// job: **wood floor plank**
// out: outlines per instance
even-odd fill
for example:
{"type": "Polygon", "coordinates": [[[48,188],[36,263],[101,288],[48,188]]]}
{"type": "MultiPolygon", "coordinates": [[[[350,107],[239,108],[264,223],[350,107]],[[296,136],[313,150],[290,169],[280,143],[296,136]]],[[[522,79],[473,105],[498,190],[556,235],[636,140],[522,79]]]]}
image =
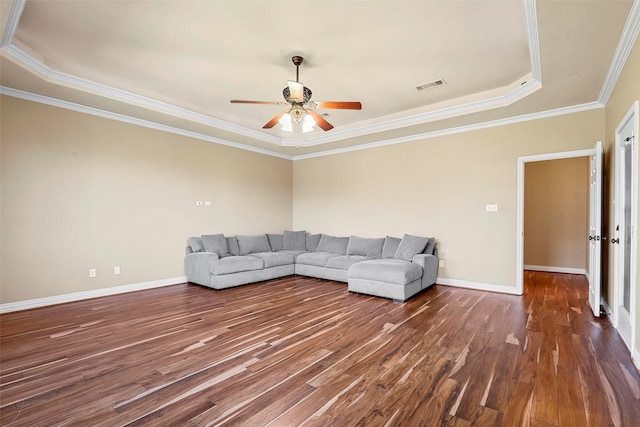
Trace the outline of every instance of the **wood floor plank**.
{"type": "Polygon", "coordinates": [[[306,425],[419,426],[633,426],[640,417],[640,378],[622,341],[606,318],[594,318],[588,305],[588,287],[584,276],[525,271],[524,296],[497,294],[436,285],[403,304],[380,298],[349,293],[344,284],[299,276],[292,276],[221,291],[185,284],[0,315],[0,425],[8,426],[90,425],[94,426],[205,425],[277,426],[306,425]]]}

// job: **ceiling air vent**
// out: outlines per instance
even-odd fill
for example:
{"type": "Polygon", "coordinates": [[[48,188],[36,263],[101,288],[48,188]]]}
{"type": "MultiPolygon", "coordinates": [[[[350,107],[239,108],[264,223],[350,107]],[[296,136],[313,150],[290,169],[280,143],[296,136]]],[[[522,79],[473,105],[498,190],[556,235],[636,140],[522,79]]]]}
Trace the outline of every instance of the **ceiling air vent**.
{"type": "Polygon", "coordinates": [[[420,91],[446,85],[446,81],[443,79],[439,79],[434,81],[426,83],[416,86],[416,90],[420,91]]]}

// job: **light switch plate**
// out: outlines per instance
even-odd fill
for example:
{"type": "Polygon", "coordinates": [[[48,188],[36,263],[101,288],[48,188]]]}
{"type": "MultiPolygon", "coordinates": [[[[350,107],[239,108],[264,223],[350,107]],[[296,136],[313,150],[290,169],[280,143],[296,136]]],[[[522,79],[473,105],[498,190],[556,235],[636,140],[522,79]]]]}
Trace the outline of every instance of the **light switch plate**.
{"type": "Polygon", "coordinates": [[[486,207],[486,212],[497,212],[498,210],[498,205],[496,204],[487,204],[486,207]]]}

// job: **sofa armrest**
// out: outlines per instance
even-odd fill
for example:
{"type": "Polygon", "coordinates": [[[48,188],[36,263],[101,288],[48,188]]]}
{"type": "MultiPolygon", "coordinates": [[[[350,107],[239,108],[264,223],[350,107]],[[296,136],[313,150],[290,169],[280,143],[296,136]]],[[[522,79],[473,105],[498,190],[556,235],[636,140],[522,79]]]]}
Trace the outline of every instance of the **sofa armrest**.
{"type": "Polygon", "coordinates": [[[208,252],[196,252],[185,255],[185,271],[187,279],[190,282],[206,286],[210,286],[210,263],[219,259],[218,253],[208,252]]]}
{"type": "Polygon", "coordinates": [[[436,283],[437,278],[439,262],[438,258],[436,256],[427,254],[418,254],[414,256],[411,261],[419,265],[423,268],[422,283],[422,290],[436,283]]]}

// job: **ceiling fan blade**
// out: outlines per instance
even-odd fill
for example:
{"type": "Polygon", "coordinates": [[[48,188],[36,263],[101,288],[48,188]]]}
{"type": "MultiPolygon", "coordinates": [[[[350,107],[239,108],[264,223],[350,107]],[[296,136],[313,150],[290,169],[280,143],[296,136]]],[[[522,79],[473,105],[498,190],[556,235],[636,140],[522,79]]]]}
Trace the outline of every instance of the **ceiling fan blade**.
{"type": "Polygon", "coordinates": [[[362,106],[360,102],[335,101],[316,101],[315,103],[317,108],[340,109],[362,110],[362,106]]]}
{"type": "Polygon", "coordinates": [[[287,103],[281,102],[260,101],[247,100],[232,100],[229,102],[234,103],[254,104],[260,104],[279,105],[287,105],[287,103]]]}
{"type": "Polygon", "coordinates": [[[278,123],[281,118],[287,111],[283,111],[278,114],[272,119],[263,126],[264,129],[268,129],[272,128],[278,123]]]}
{"type": "Polygon", "coordinates": [[[312,110],[307,110],[311,115],[314,119],[316,123],[319,127],[325,131],[329,131],[329,130],[333,129],[334,126],[332,125],[316,112],[312,110]]]}
{"type": "Polygon", "coordinates": [[[290,100],[296,102],[304,102],[304,85],[296,81],[287,81],[290,93],[290,100]]]}

